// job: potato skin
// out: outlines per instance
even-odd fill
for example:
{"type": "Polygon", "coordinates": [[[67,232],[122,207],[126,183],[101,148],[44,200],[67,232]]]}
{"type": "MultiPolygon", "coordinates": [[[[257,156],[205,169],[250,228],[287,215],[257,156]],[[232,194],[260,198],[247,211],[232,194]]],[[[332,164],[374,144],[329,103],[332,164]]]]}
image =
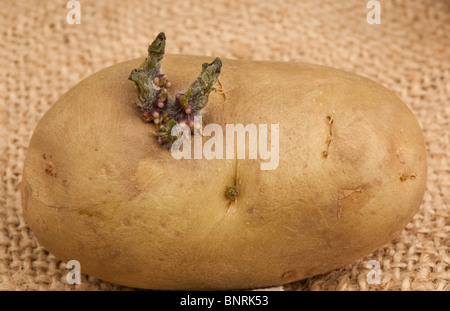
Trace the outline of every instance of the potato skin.
{"type": "MultiPolygon", "coordinates": [[[[25,163],[21,187],[24,215],[28,224],[42,245],[62,261],[79,260],[82,272],[118,284],[142,288],[179,290],[192,289],[243,289],[283,284],[329,271],[350,263],[374,251],[390,241],[404,228],[419,208],[425,189],[427,168],[425,147],[421,130],[411,111],[391,92],[373,81],[344,71],[308,64],[224,60],[220,79],[225,95],[212,92],[203,123],[232,124],[280,124],[279,166],[276,170],[260,171],[260,160],[176,160],[158,145],[152,134],[156,127],[142,121],[135,105],[135,88],[128,76],[144,59],[136,59],[107,68],[85,79],[59,99],[40,121],[32,137],[25,163]],[[224,195],[225,188],[236,183],[240,186],[238,199],[232,205],[224,195]],[[330,129],[333,137],[327,148],[330,129]]],[[[186,89],[199,73],[202,63],[212,61],[206,57],[166,55],[162,63],[174,90],[186,89]]]]}

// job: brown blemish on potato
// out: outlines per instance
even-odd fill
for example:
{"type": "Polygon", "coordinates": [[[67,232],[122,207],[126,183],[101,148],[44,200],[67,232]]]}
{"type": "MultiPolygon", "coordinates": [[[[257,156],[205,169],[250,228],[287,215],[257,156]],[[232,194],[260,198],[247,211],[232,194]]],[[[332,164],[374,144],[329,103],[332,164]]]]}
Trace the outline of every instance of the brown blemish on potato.
{"type": "Polygon", "coordinates": [[[79,215],[84,215],[89,217],[90,218],[94,217],[100,219],[98,220],[106,221],[107,219],[107,217],[102,213],[98,211],[94,211],[86,209],[82,209],[78,210],[78,212],[79,215]]]}
{"type": "Polygon", "coordinates": [[[327,116],[326,118],[329,128],[329,133],[327,138],[325,142],[326,144],[326,150],[322,152],[323,157],[326,158],[328,157],[329,153],[330,146],[333,139],[333,124],[334,120],[333,116],[327,116]]]}
{"type": "Polygon", "coordinates": [[[219,80],[221,79],[217,79],[217,83],[218,87],[217,90],[217,94],[222,95],[225,101],[227,99],[226,95],[225,90],[221,81],[219,80]]]}
{"type": "Polygon", "coordinates": [[[365,187],[361,187],[356,189],[344,189],[339,192],[338,203],[338,217],[342,217],[355,212],[362,208],[368,201],[370,199],[370,195],[367,192],[365,187]]]}
{"type": "Polygon", "coordinates": [[[44,160],[45,168],[44,170],[46,174],[53,177],[57,177],[57,174],[55,170],[55,166],[53,161],[52,160],[52,156],[44,153],[42,156],[43,160],[44,160]]]}
{"type": "Polygon", "coordinates": [[[45,172],[47,174],[51,176],[55,176],[53,163],[46,163],[45,172]]]}
{"type": "Polygon", "coordinates": [[[130,226],[132,224],[130,220],[129,219],[125,219],[121,222],[126,226],[130,226]]]}
{"type": "Polygon", "coordinates": [[[402,174],[400,177],[400,181],[403,182],[407,181],[408,180],[415,180],[417,176],[415,176],[417,175],[413,173],[411,174],[402,174]]]}
{"type": "Polygon", "coordinates": [[[400,164],[404,165],[405,164],[405,160],[403,154],[401,150],[401,148],[397,148],[399,149],[396,149],[395,154],[397,158],[400,163],[400,164]]]}
{"type": "Polygon", "coordinates": [[[141,188],[140,190],[135,184],[134,187],[130,192],[130,196],[129,194],[128,200],[131,200],[129,201],[136,199],[142,192],[141,188]]]}
{"type": "Polygon", "coordinates": [[[282,280],[291,279],[297,276],[295,275],[297,274],[295,270],[290,270],[285,272],[281,275],[281,278],[282,280]]]}
{"type": "Polygon", "coordinates": [[[240,183],[238,171],[238,160],[236,156],[235,167],[235,168],[233,180],[234,185],[232,186],[227,186],[225,193],[225,196],[230,202],[226,211],[225,216],[229,215],[232,209],[237,203],[237,201],[240,189],[239,188],[240,183]]]}
{"type": "Polygon", "coordinates": [[[121,255],[121,251],[119,249],[115,248],[110,251],[110,256],[112,259],[117,257],[121,255]]]}
{"type": "Polygon", "coordinates": [[[79,210],[78,213],[80,215],[85,215],[89,217],[93,217],[94,216],[92,212],[87,210],[82,209],[84,210],[79,210]]]}

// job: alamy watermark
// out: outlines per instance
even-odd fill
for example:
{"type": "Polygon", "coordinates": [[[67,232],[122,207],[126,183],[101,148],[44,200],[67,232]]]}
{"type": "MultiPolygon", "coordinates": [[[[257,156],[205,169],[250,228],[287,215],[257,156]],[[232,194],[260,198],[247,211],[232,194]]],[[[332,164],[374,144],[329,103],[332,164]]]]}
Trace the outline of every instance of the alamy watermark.
{"type": "MultiPolygon", "coordinates": [[[[226,124],[225,129],[225,136],[221,125],[212,123],[206,125],[203,129],[200,125],[194,132],[193,146],[194,150],[192,158],[191,128],[187,125],[183,123],[179,123],[172,128],[171,135],[177,138],[171,147],[171,152],[173,157],[178,160],[183,159],[205,159],[209,160],[214,159],[245,159],[248,152],[248,159],[258,159],[265,160],[260,162],[260,170],[273,170],[277,168],[279,163],[279,124],[270,124],[270,151],[268,147],[268,124],[262,124],[257,125],[253,124],[226,124]],[[203,137],[211,137],[206,141],[203,145],[203,137]],[[248,149],[246,142],[247,135],[248,137],[248,149]]],[[[194,119],[194,124],[202,125],[202,117],[197,115],[194,119]]]]}
{"type": "Polygon", "coordinates": [[[367,4],[367,9],[371,9],[368,13],[366,17],[366,19],[367,23],[371,25],[376,24],[381,24],[381,5],[379,1],[374,0],[370,0],[367,4]]]}
{"type": "Polygon", "coordinates": [[[67,2],[66,8],[71,10],[67,13],[66,18],[66,20],[68,24],[80,24],[81,22],[81,5],[79,1],[71,0],[67,2]]]}
{"type": "Polygon", "coordinates": [[[372,285],[373,284],[381,284],[381,266],[379,261],[375,260],[370,260],[365,267],[371,269],[366,276],[366,280],[368,284],[372,285]]]}
{"type": "MultiPolygon", "coordinates": [[[[371,10],[367,13],[366,19],[367,23],[371,25],[376,24],[381,24],[381,5],[380,1],[375,0],[371,0],[367,2],[366,8],[371,10]]],[[[66,8],[71,10],[66,14],[66,20],[68,24],[81,24],[81,5],[79,1],[73,0],[67,1],[66,8]]]]}
{"type": "Polygon", "coordinates": [[[81,266],[79,261],[75,260],[69,260],[71,261],[67,262],[66,267],[67,269],[71,269],[68,273],[66,277],[67,283],[72,285],[75,284],[81,284],[81,266]]]}

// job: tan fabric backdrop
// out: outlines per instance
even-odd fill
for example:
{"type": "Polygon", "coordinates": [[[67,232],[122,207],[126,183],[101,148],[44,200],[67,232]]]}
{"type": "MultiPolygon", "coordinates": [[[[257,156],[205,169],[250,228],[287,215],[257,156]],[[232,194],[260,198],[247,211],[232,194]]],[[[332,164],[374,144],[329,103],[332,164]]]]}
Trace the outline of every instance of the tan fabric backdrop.
{"type": "Polygon", "coordinates": [[[23,219],[18,189],[25,155],[32,132],[40,118],[61,95],[80,80],[109,65],[146,54],[147,46],[158,32],[163,31],[167,34],[167,53],[179,53],[259,60],[302,61],[338,67],[372,78],[396,92],[413,111],[423,128],[428,151],[429,169],[428,187],[420,211],[396,239],[371,255],[338,270],[285,286],[284,290],[450,290],[449,247],[450,219],[448,206],[450,202],[450,24],[450,2],[445,0],[403,1],[381,1],[381,25],[369,25],[366,21],[367,1],[309,1],[219,0],[147,1],[81,0],[81,24],[69,25],[66,20],[66,0],[40,1],[0,0],[0,176],[0,290],[105,290],[125,288],[83,275],[81,285],[67,285],[65,264],[44,250],[39,244],[23,219]],[[381,285],[371,285],[366,282],[367,262],[373,258],[381,263],[381,285]]]}

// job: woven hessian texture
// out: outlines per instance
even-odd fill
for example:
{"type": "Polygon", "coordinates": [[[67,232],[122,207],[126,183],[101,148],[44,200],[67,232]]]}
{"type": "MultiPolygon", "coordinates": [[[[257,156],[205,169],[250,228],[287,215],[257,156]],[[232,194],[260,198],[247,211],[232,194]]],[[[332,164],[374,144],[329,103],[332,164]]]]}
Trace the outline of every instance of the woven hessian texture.
{"type": "Polygon", "coordinates": [[[411,108],[423,129],[428,153],[429,177],[426,193],[420,211],[395,240],[367,257],[334,271],[284,286],[284,290],[450,290],[449,247],[450,219],[448,207],[450,200],[450,49],[450,2],[445,0],[405,1],[381,1],[381,25],[369,25],[366,20],[368,1],[263,1],[259,0],[223,1],[186,0],[180,1],[143,1],[81,0],[81,24],[69,25],[66,20],[67,0],[49,1],[0,0],[0,172],[1,176],[0,199],[0,290],[117,290],[128,289],[83,274],[80,286],[66,283],[67,265],[44,250],[24,221],[18,187],[21,180],[24,159],[33,130],[42,116],[61,95],[82,79],[99,70],[118,62],[146,55],[147,46],[159,31],[164,31],[168,39],[166,52],[245,59],[310,62],[348,70],[375,80],[392,90],[411,108]],[[381,284],[368,284],[366,280],[369,260],[378,260],[381,265],[381,284]]]}

